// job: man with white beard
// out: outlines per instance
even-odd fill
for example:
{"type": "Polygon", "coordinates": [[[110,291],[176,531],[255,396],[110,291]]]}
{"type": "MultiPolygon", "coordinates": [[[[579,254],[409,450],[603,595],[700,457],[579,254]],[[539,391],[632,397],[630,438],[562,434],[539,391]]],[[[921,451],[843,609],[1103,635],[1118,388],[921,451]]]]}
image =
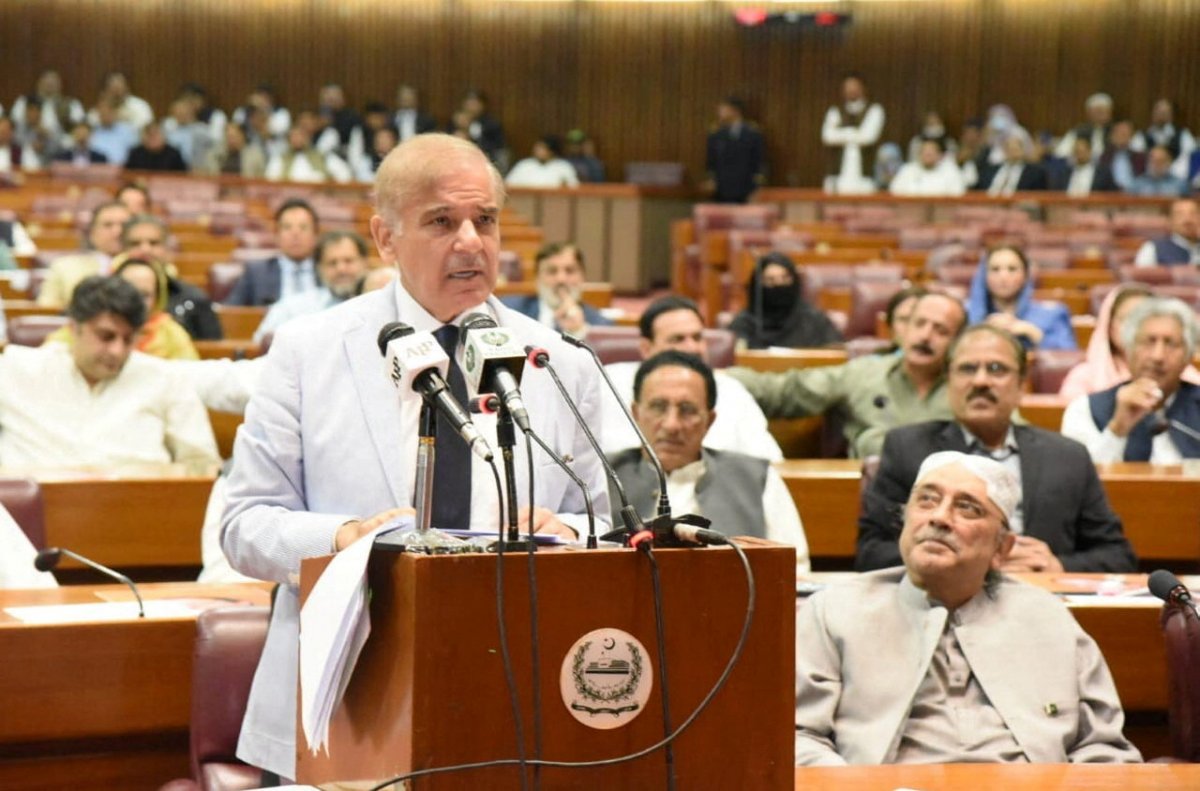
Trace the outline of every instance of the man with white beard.
{"type": "Polygon", "coordinates": [[[505,305],[556,330],[578,338],[584,338],[590,326],[608,326],[612,323],[596,309],[582,302],[582,286],[585,280],[585,269],[582,251],[571,242],[549,244],[540,249],[536,257],[537,279],[537,294],[509,297],[502,300],[505,305]]]}

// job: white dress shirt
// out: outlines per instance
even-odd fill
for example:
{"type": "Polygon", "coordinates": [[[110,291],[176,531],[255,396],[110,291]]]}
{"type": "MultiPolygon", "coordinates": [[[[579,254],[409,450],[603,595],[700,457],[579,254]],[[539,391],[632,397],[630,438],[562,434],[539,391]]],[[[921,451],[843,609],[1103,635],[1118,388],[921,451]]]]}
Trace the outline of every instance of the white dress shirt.
{"type": "Polygon", "coordinates": [[[1069,181],[1066,194],[1073,197],[1085,197],[1090,194],[1095,172],[1094,164],[1089,163],[1082,165],[1076,165],[1073,169],[1069,181]]]}
{"type": "Polygon", "coordinates": [[[843,194],[867,194],[875,191],[875,184],[872,178],[864,174],[861,148],[878,143],[886,120],[885,113],[881,105],[874,103],[867,106],[859,126],[847,126],[842,124],[841,109],[835,106],[828,109],[822,124],[822,143],[827,146],[841,147],[843,151],[838,175],[827,181],[825,187],[827,191],[843,194]]]}
{"type": "MultiPolygon", "coordinates": [[[[1094,464],[1123,462],[1128,438],[1118,436],[1107,426],[1102,430],[1097,428],[1091,412],[1089,396],[1085,394],[1072,400],[1064,411],[1060,433],[1085,445],[1094,464]]],[[[1180,464],[1183,458],[1167,431],[1153,437],[1149,462],[1153,464],[1180,464]]],[[[1173,399],[1173,395],[1166,401],[1168,407],[1173,399]]]]}
{"type": "Polygon", "coordinates": [[[904,196],[940,196],[951,197],[964,195],[966,187],[965,179],[963,173],[954,162],[943,158],[932,168],[927,168],[919,162],[910,162],[902,166],[893,179],[889,188],[892,194],[904,196]]]}
{"type": "MultiPolygon", "coordinates": [[[[760,407],[743,385],[720,371],[713,371],[717,385],[716,418],[703,440],[703,446],[714,449],[735,451],[770,461],[783,460],[782,450],[769,431],[767,421],[760,407]]],[[[610,454],[639,445],[637,434],[624,415],[615,399],[605,385],[602,397],[603,427],[598,439],[605,453],[610,454]]],[[[633,402],[634,379],[640,362],[620,362],[604,366],[617,390],[622,393],[627,405],[633,402]]]]}
{"type": "Polygon", "coordinates": [[[299,293],[293,293],[271,305],[259,326],[255,331],[252,338],[253,343],[261,343],[266,335],[273,332],[288,321],[318,312],[341,302],[327,287],[322,286],[316,289],[305,290],[299,293]]]}
{"type": "MultiPolygon", "coordinates": [[[[772,467],[768,467],[762,502],[765,522],[765,538],[776,542],[796,546],[797,573],[807,573],[811,570],[808,547],[801,519],[792,497],[780,474],[772,467]]],[[[696,485],[706,472],[705,462],[703,458],[668,473],[667,486],[673,517],[688,514],[704,515],[696,495],[696,485]]]]}
{"type": "Polygon", "coordinates": [[[6,467],[47,466],[70,467],[179,462],[218,463],[219,457],[214,436],[202,403],[167,362],[134,351],[117,377],[90,387],[78,369],[67,345],[55,343],[38,348],[10,346],[0,356],[0,464],[6,467]]]}
{"type": "Polygon", "coordinates": [[[57,582],[51,573],[37,571],[33,565],[38,551],[29,540],[21,528],[4,507],[0,505],[0,589],[17,589],[57,587],[57,582]]]}
{"type": "Polygon", "coordinates": [[[573,166],[565,160],[556,158],[543,163],[532,156],[518,162],[506,176],[505,182],[508,187],[539,188],[579,187],[578,176],[573,166]]]}
{"type": "Polygon", "coordinates": [[[279,151],[272,154],[265,170],[264,177],[269,180],[311,183],[320,183],[332,180],[339,183],[346,183],[353,179],[351,168],[339,157],[334,153],[318,154],[324,158],[325,172],[313,167],[307,156],[299,152],[293,155],[289,169],[284,173],[284,158],[287,151],[279,151]]]}

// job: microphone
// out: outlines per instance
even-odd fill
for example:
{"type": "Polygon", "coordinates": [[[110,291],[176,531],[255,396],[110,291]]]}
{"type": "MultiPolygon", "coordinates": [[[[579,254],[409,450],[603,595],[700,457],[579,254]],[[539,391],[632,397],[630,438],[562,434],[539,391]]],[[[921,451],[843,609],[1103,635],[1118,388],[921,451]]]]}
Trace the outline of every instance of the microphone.
{"type": "Polygon", "coordinates": [[[531,428],[527,412],[519,388],[519,382],[525,362],[525,355],[512,330],[498,325],[491,317],[481,313],[476,313],[468,316],[462,323],[464,334],[464,373],[469,385],[480,394],[494,393],[498,396],[523,433],[529,433],[531,428]]]}
{"type": "Polygon", "coordinates": [[[604,365],[593,348],[582,341],[562,332],[560,336],[564,342],[581,349],[589,354],[625,417],[636,433],[644,453],[654,467],[658,477],[660,494],[657,509],[657,517],[670,517],[671,510],[667,486],[667,477],[665,471],[637,422],[633,417],[621,394],[612,381],[604,365]]]}
{"type": "Polygon", "coordinates": [[[128,586],[132,591],[138,603],[139,613],[139,618],[145,618],[144,604],[137,586],[129,577],[70,550],[55,547],[51,547],[40,551],[35,558],[34,563],[35,568],[39,571],[45,572],[53,570],[58,564],[62,556],[65,555],[110,577],[128,586]]]}
{"type": "Polygon", "coordinates": [[[490,447],[451,392],[444,378],[450,360],[431,332],[418,333],[402,322],[390,322],[381,328],[378,338],[379,351],[386,359],[386,370],[396,387],[402,391],[414,390],[435,407],[476,455],[489,463],[494,458],[490,447]]]}
{"type": "MultiPolygon", "coordinates": [[[[582,415],[551,364],[548,350],[531,346],[525,346],[529,364],[538,369],[546,369],[599,460],[621,503],[620,513],[629,535],[633,535],[644,529],[643,520],[629,501],[623,485],[582,415]]],[[[596,548],[596,539],[594,533],[590,533],[587,540],[588,548],[596,548]]]]}
{"type": "Polygon", "coordinates": [[[1165,602],[1189,607],[1195,611],[1197,607],[1186,586],[1171,572],[1165,569],[1157,569],[1150,574],[1148,580],[1148,588],[1153,595],[1165,602]]]}

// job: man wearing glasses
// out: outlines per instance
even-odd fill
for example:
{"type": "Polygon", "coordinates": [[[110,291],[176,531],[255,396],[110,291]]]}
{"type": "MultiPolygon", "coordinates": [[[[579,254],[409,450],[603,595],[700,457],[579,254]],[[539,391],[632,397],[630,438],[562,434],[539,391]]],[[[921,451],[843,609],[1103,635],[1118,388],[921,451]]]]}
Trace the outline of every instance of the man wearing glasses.
{"type": "MultiPolygon", "coordinates": [[[[786,484],[766,459],[731,451],[703,447],[703,441],[716,416],[716,385],[713,372],[699,357],[669,349],[642,362],[635,375],[632,413],[665,470],[673,515],[697,514],[712,520],[712,528],[730,535],[750,535],[796,546],[797,572],[809,571],[808,549],[801,520],[786,484]]],[[[634,508],[642,515],[654,514],[659,492],[657,474],[639,446],[610,455],[610,460],[634,508]]],[[[614,510],[614,524],[621,525],[620,500],[613,491],[610,500],[614,510]]]]}
{"type": "Polygon", "coordinates": [[[877,474],[862,496],[855,568],[861,571],[900,565],[900,515],[923,459],[934,452],[953,450],[992,458],[1015,475],[1022,494],[1009,524],[1017,539],[1000,570],[1008,572],[1128,572],[1136,570],[1136,558],[1109,503],[1084,445],[1043,429],[1012,423],[1026,372],[1026,355],[1022,344],[1009,333],[989,324],[969,326],[953,343],[948,352],[948,398],[953,420],[938,420],[897,428],[887,434],[877,474]]]}

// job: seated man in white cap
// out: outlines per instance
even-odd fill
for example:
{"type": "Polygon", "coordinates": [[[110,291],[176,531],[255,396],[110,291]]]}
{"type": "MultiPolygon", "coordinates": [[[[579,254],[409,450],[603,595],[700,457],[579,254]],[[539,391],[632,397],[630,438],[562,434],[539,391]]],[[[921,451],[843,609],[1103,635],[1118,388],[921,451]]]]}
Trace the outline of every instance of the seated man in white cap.
{"type": "Polygon", "coordinates": [[[1015,541],[1008,527],[1021,493],[1014,475],[995,460],[952,451],[932,453],[921,466],[906,506],[900,544],[904,567],[867,573],[851,582],[822,591],[800,606],[796,632],[796,761],[798,765],[988,762],[1139,762],[1141,754],[1122,736],[1123,712],[1112,678],[1097,646],[1052,593],[999,575],[999,567],[1015,541]]]}

